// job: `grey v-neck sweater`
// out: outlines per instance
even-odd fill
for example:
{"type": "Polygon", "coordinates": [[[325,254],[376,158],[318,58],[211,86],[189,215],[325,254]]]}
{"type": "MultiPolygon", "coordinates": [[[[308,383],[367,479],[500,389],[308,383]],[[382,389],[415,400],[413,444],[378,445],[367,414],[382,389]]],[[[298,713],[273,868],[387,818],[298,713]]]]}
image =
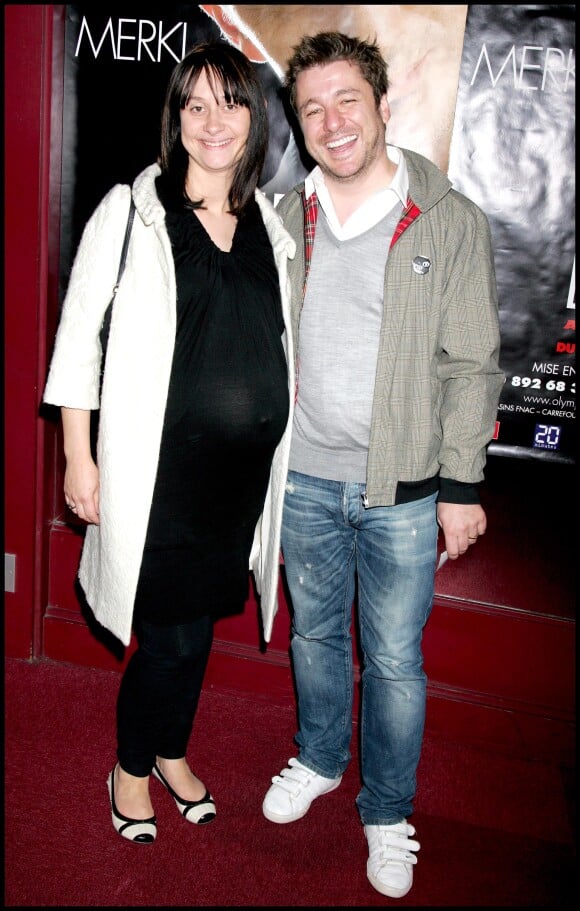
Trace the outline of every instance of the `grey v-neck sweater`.
{"type": "Polygon", "coordinates": [[[383,308],[384,276],[390,241],[403,207],[398,205],[374,227],[353,238],[341,241],[332,232],[322,209],[319,214],[304,304],[300,319],[298,389],[289,468],[302,473],[332,480],[361,483],[365,482],[377,356],[383,308]]]}

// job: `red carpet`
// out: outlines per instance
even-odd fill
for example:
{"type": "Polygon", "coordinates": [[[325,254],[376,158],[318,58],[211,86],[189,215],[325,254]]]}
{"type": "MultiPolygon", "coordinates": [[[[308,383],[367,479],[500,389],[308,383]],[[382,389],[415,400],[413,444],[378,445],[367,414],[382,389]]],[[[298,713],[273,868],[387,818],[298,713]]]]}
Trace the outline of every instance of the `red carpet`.
{"type": "Polygon", "coordinates": [[[426,741],[419,772],[419,791],[413,820],[421,846],[413,890],[404,899],[392,900],[378,894],[366,880],[366,841],[353,803],[359,786],[356,753],[339,789],[317,801],[306,818],[281,827],[265,820],[259,807],[271,778],[293,753],[294,711],[214,691],[202,693],[189,759],[215,796],[219,815],[212,825],[197,828],[181,819],[172,800],[156,781],[151,788],[160,831],[153,846],[135,846],[125,842],[113,831],[105,782],[114,761],[114,717],[119,674],[104,671],[10,659],[5,662],[5,907],[164,907],[370,907],[390,905],[405,907],[575,907],[575,844],[571,769],[507,758],[430,738],[426,741]]]}

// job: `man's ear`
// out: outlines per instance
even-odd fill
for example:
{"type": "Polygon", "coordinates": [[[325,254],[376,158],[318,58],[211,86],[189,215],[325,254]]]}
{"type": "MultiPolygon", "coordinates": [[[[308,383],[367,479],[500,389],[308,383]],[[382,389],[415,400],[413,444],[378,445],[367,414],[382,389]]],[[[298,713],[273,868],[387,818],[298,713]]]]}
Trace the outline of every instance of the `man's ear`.
{"type": "Polygon", "coordinates": [[[379,105],[379,111],[385,126],[387,125],[391,115],[390,112],[390,107],[387,99],[387,95],[385,93],[381,98],[379,105]]]}

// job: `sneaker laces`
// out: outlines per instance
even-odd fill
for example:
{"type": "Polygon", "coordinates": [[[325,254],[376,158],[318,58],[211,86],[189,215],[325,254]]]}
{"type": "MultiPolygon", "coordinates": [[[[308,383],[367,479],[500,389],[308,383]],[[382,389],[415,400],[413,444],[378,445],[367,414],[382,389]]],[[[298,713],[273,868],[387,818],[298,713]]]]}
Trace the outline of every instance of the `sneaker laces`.
{"type": "Polygon", "coordinates": [[[370,856],[372,861],[380,860],[382,863],[395,862],[406,864],[417,864],[417,857],[412,852],[420,850],[420,843],[408,837],[414,835],[416,830],[412,825],[404,822],[393,826],[377,826],[370,845],[370,856]]]}
{"type": "Polygon", "coordinates": [[[293,757],[289,761],[289,767],[282,770],[280,774],[272,778],[272,782],[294,796],[297,796],[301,789],[307,786],[311,778],[315,773],[301,765],[297,759],[293,757]]]}

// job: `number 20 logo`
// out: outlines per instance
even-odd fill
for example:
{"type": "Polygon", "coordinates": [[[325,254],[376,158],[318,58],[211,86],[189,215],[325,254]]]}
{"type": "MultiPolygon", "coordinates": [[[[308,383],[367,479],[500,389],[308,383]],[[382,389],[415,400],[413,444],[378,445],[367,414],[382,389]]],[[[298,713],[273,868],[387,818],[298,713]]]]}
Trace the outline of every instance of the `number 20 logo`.
{"type": "Polygon", "coordinates": [[[548,449],[558,449],[561,435],[561,427],[556,425],[536,424],[534,435],[534,447],[548,449]]]}

